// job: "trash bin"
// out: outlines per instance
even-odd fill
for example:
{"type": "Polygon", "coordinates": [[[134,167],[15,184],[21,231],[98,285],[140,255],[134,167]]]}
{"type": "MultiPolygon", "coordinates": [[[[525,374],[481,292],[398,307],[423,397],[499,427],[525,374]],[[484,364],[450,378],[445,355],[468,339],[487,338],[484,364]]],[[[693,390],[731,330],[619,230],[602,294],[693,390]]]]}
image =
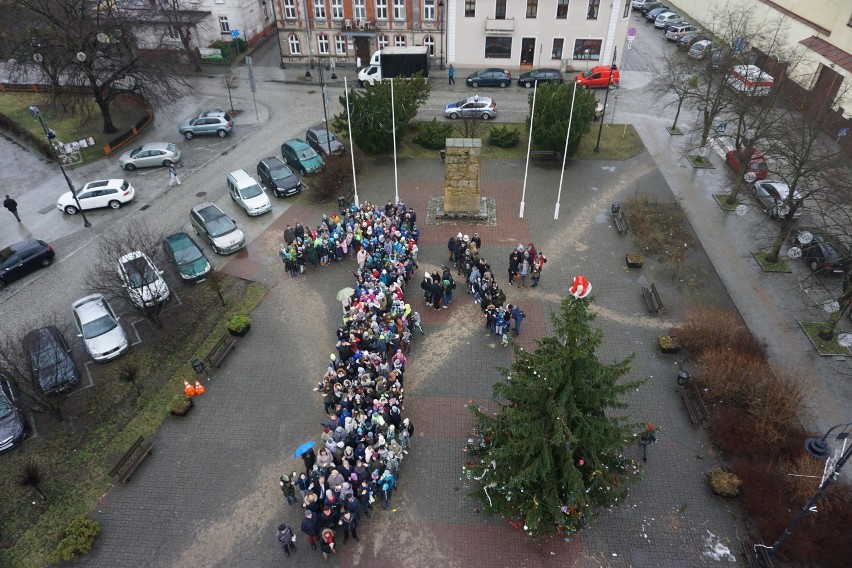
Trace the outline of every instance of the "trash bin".
{"type": "Polygon", "coordinates": [[[205,366],[203,362],[201,360],[197,359],[193,359],[191,362],[192,366],[194,370],[197,374],[203,374],[205,371],[205,366]]]}
{"type": "Polygon", "coordinates": [[[346,199],[344,196],[340,196],[337,198],[338,204],[338,206],[341,212],[345,212],[348,208],[348,204],[346,199]]]}
{"type": "Polygon", "coordinates": [[[444,149],[440,150],[440,158],[442,162],[445,162],[446,154],[446,150],[442,150],[444,149]]]}

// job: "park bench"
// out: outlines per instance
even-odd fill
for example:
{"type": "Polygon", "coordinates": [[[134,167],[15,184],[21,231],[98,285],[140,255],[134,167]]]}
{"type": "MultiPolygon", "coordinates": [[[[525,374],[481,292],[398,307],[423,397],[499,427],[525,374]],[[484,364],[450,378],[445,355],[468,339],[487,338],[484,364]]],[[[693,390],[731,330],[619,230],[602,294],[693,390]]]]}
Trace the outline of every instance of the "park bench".
{"type": "Polygon", "coordinates": [[[642,287],[642,296],[649,313],[658,313],[665,309],[654,283],[650,283],[650,287],[642,287]]]}
{"type": "Polygon", "coordinates": [[[150,442],[145,442],[144,438],[140,436],[123,456],[116,465],[110,472],[110,477],[117,477],[119,482],[127,482],[136,469],[141,463],[153,450],[153,444],[150,442]]]}
{"type": "Polygon", "coordinates": [[[705,420],[709,418],[709,414],[698,386],[693,380],[689,380],[685,385],[681,386],[681,397],[683,401],[690,419],[693,424],[699,425],[705,420]]]}
{"type": "Polygon", "coordinates": [[[619,234],[625,234],[631,227],[629,221],[624,211],[619,203],[613,203],[611,208],[613,219],[619,234]]]}
{"type": "Polygon", "coordinates": [[[553,159],[558,158],[562,155],[560,152],[549,150],[532,150],[530,153],[530,159],[537,158],[546,158],[553,159]]]}
{"type": "Polygon", "coordinates": [[[230,352],[234,349],[239,338],[235,336],[225,333],[204,358],[212,367],[219,368],[224,360],[230,352]]]}
{"type": "Polygon", "coordinates": [[[774,563],[771,556],[769,556],[767,547],[762,546],[756,546],[744,540],[741,540],[741,545],[742,553],[746,560],[747,566],[750,568],[774,568],[774,563]]]}

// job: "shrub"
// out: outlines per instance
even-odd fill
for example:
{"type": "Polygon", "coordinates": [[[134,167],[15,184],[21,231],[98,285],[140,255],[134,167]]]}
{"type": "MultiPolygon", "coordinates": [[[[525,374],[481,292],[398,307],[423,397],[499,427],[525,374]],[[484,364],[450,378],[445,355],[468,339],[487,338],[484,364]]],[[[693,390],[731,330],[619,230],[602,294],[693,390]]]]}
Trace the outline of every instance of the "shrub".
{"type": "Polygon", "coordinates": [[[755,418],[754,430],[756,435],[763,443],[772,444],[779,442],[793,432],[802,431],[801,416],[805,408],[805,391],[801,381],[793,376],[780,376],[770,375],[758,391],[753,393],[751,398],[748,402],[749,410],[755,418]]]}
{"type": "Polygon", "coordinates": [[[718,469],[713,469],[709,475],[709,482],[712,489],[716,494],[727,497],[734,497],[738,495],[742,482],[735,474],[718,469]]]}
{"type": "Polygon", "coordinates": [[[183,416],[188,413],[193,404],[192,399],[184,393],[176,393],[170,400],[168,408],[169,412],[174,415],[183,416]]]}
{"type": "Polygon", "coordinates": [[[747,351],[754,350],[758,345],[751,335],[742,325],[737,314],[733,311],[719,308],[697,308],[690,312],[681,325],[670,332],[679,338],[683,347],[689,351],[691,356],[697,359],[707,350],[717,348],[736,348],[747,351]]]}
{"type": "MultiPolygon", "coordinates": [[[[818,489],[824,470],[825,462],[817,459],[806,452],[800,450],[795,458],[786,460],[781,463],[781,470],[785,475],[792,501],[796,503],[807,503],[818,489]]],[[[837,484],[831,484],[818,501],[816,506],[820,512],[828,513],[844,505],[842,492],[837,484]]]]}
{"type": "Polygon", "coordinates": [[[750,408],[752,403],[757,400],[767,381],[772,380],[772,371],[763,356],[723,347],[713,347],[705,350],[697,360],[699,376],[713,398],[741,408],[750,408]]]}
{"type": "Polygon", "coordinates": [[[233,332],[240,333],[244,331],[249,326],[251,322],[249,317],[245,315],[236,315],[231,317],[227,325],[228,330],[233,332]]]}
{"type": "Polygon", "coordinates": [[[78,555],[87,553],[91,550],[93,542],[100,530],[100,524],[84,515],[80,515],[71,520],[63,533],[63,537],[58,544],[54,552],[55,561],[61,560],[66,562],[74,560],[78,555]]]}
{"type": "MultiPolygon", "coordinates": [[[[325,165],[322,171],[315,177],[315,181],[307,181],[313,201],[324,202],[335,199],[339,196],[350,196],[354,190],[352,176],[351,157],[346,153],[341,155],[324,157],[325,165]]],[[[356,175],[361,169],[362,152],[356,148],[355,155],[355,163],[356,175]]]]}
{"type": "Polygon", "coordinates": [[[503,126],[494,126],[491,130],[488,141],[489,144],[502,148],[507,148],[514,147],[519,142],[519,133],[517,129],[505,125],[503,126]]]}
{"type": "Polygon", "coordinates": [[[418,132],[413,141],[427,149],[439,150],[445,148],[447,138],[452,138],[453,130],[453,126],[442,122],[438,122],[434,117],[431,122],[423,122],[418,125],[418,132]]]}

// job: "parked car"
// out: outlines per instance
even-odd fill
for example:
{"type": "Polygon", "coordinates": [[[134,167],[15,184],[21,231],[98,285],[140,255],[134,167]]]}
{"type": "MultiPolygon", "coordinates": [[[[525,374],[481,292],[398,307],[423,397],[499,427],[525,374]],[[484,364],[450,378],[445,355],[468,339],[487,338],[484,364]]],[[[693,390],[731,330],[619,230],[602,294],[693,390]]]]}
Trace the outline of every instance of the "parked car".
{"type": "Polygon", "coordinates": [[[632,0],[631,2],[631,6],[633,10],[639,10],[645,5],[649,3],[653,2],[653,0],[632,0]]]}
{"type": "Polygon", "coordinates": [[[827,274],[838,275],[844,274],[852,265],[852,256],[847,248],[831,237],[817,230],[800,230],[794,229],[791,233],[791,242],[802,249],[802,257],[811,271],[827,274]],[[805,233],[810,235],[809,240],[804,237],[805,233]]]}
{"type": "Polygon", "coordinates": [[[304,140],[298,139],[292,139],[283,143],[281,147],[282,156],[286,162],[296,169],[303,175],[318,173],[324,165],[323,159],[304,140]]]}
{"type": "Polygon", "coordinates": [[[618,86],[620,79],[620,73],[619,69],[612,70],[610,66],[604,65],[602,66],[596,66],[584,72],[577,75],[575,79],[576,83],[586,88],[606,88],[611,85],[618,86]]]}
{"type": "MultiPolygon", "coordinates": [[[[669,11],[669,7],[659,0],[644,3],[640,9],[640,11],[645,18],[653,9],[661,8],[665,11],[669,11]]],[[[649,21],[653,22],[653,18],[649,21]]],[[[657,16],[655,14],[654,18],[657,16]]]]}
{"type": "Polygon", "coordinates": [[[232,117],[226,112],[220,110],[203,112],[196,117],[182,121],[179,126],[179,133],[188,140],[200,135],[208,135],[215,134],[222,138],[228,135],[232,132],[234,124],[232,117]]]}
{"type": "Polygon", "coordinates": [[[706,58],[711,52],[713,48],[713,44],[710,40],[702,39],[697,41],[691,45],[688,52],[688,56],[693,59],[700,60],[706,58]]]}
{"type": "Polygon", "coordinates": [[[642,9],[645,16],[646,20],[653,24],[656,20],[657,16],[661,14],[666,13],[670,11],[669,7],[664,5],[660,5],[660,6],[653,8],[645,13],[645,8],[642,9]]]}
{"type": "Polygon", "coordinates": [[[521,74],[518,78],[518,85],[526,88],[530,88],[537,82],[540,84],[548,82],[556,82],[563,83],[564,79],[562,73],[557,69],[550,69],[545,68],[534,70],[521,74]]]}
{"type": "Polygon", "coordinates": [[[54,326],[46,326],[29,332],[23,337],[22,344],[29,370],[34,381],[45,394],[57,394],[70,389],[79,382],[80,374],[69,347],[62,333],[54,326]]]}
{"type": "Polygon", "coordinates": [[[212,266],[199,245],[185,232],[180,232],[164,237],[163,248],[166,259],[174,265],[182,281],[189,283],[197,283],[203,281],[212,270],[212,266]]]}
{"type": "Polygon", "coordinates": [[[32,239],[15,243],[0,250],[0,289],[30,273],[40,268],[44,268],[51,265],[55,256],[54,249],[44,241],[32,239]]]}
{"type": "Polygon", "coordinates": [[[321,155],[325,156],[332,155],[339,155],[345,153],[345,147],[336,137],[333,133],[321,126],[310,127],[306,132],[306,140],[309,145],[321,155]]]}
{"type": "MultiPolygon", "coordinates": [[[[756,180],[762,180],[767,178],[768,174],[768,165],[765,159],[759,151],[755,151],[750,158],[745,174],[754,173],[756,180]]],[[[727,152],[725,157],[726,163],[738,173],[742,165],[742,153],[734,150],[727,152]]]]}
{"type": "Polygon", "coordinates": [[[262,186],[249,174],[244,170],[237,170],[229,173],[227,177],[227,184],[229,193],[232,199],[245,210],[249,216],[257,216],[271,211],[271,201],[264,191],[262,186]]]}
{"type": "Polygon", "coordinates": [[[699,32],[699,28],[693,24],[683,23],[678,23],[680,24],[673,25],[668,28],[665,34],[665,38],[669,41],[677,41],[683,36],[699,32]]]}
{"type": "MultiPolygon", "coordinates": [[[[107,207],[118,209],[124,204],[129,202],[135,197],[135,191],[132,185],[124,179],[109,179],[89,182],[76,191],[77,198],[83,210],[107,207]]],[[[79,210],[71,192],[67,191],[60,196],[57,203],[59,209],[70,215],[76,214],[79,210]]]]}
{"type": "Polygon", "coordinates": [[[487,68],[475,72],[469,75],[466,79],[467,86],[477,88],[481,86],[485,87],[496,86],[503,88],[507,87],[511,83],[512,77],[510,71],[502,68],[487,68]]]}
{"type": "Polygon", "coordinates": [[[663,12],[657,16],[654,22],[655,28],[666,30],[673,25],[683,23],[683,17],[675,12],[663,12]]]}
{"type": "Polygon", "coordinates": [[[475,96],[457,102],[448,104],[445,108],[444,116],[451,119],[464,118],[479,118],[486,120],[496,118],[497,114],[496,104],[491,98],[475,96]]]}
{"type": "Polygon", "coordinates": [[[22,413],[18,406],[16,392],[13,385],[6,376],[0,373],[0,453],[8,451],[20,444],[24,439],[26,435],[26,424],[22,413]]]}
{"type": "Polygon", "coordinates": [[[145,144],[133,150],[123,153],[119,159],[119,164],[124,170],[132,171],[141,167],[153,167],[162,166],[167,167],[180,161],[181,155],[180,151],[175,144],[164,142],[146,143],[145,144]]]}
{"type": "Polygon", "coordinates": [[[162,277],[162,271],[158,270],[148,255],[140,251],[134,251],[121,257],[118,262],[118,273],[130,297],[132,303],[139,308],[145,308],[154,306],[167,300],[171,292],[162,277]]]}
{"type": "Polygon", "coordinates": [[[96,362],[104,362],[116,358],[128,350],[129,342],[120,324],[119,319],[101,294],[93,294],[76,301],[72,305],[72,309],[76,326],[87,351],[96,362]]]}
{"type": "Polygon", "coordinates": [[[676,47],[682,50],[688,50],[695,43],[703,39],[703,35],[699,32],[693,32],[688,34],[680,36],[677,40],[676,47]]]}
{"type": "Polygon", "coordinates": [[[219,207],[209,201],[195,206],[191,210],[190,217],[191,223],[197,235],[207,242],[217,254],[224,255],[233,253],[245,247],[245,237],[234,221],[227,216],[219,207]]]}
{"type": "Polygon", "coordinates": [[[260,181],[265,187],[271,191],[275,197],[283,197],[298,194],[302,189],[302,184],[300,180],[284,162],[284,161],[276,157],[268,157],[260,161],[257,166],[257,174],[260,181]]]}
{"type": "MultiPolygon", "coordinates": [[[[790,192],[789,186],[785,183],[773,180],[758,180],[752,186],[752,192],[762,206],[765,212],[773,219],[782,217],[788,214],[788,205],[785,203],[790,192]]],[[[800,217],[802,213],[802,200],[798,192],[794,192],[793,201],[797,206],[793,214],[794,219],[800,217]]]]}

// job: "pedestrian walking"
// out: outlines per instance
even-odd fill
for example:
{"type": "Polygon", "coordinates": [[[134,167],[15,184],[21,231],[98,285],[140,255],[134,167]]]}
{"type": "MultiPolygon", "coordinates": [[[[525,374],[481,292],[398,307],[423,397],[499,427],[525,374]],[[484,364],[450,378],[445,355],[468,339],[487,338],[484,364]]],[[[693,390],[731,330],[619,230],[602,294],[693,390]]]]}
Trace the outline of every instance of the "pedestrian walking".
{"type": "Polygon", "coordinates": [[[516,338],[520,334],[523,320],[525,319],[525,313],[521,310],[519,306],[510,304],[507,306],[507,310],[511,315],[511,319],[513,319],[515,323],[513,334],[516,338]]]}
{"type": "Polygon", "coordinates": [[[168,171],[170,175],[169,187],[176,185],[181,185],[181,182],[178,176],[176,168],[174,164],[170,164],[168,167],[168,171]]]}
{"type": "Polygon", "coordinates": [[[448,84],[451,85],[455,85],[454,74],[455,76],[455,71],[454,66],[450,63],[448,70],[448,84]]]}
{"type": "Polygon", "coordinates": [[[316,541],[320,534],[319,518],[310,510],[306,510],[302,522],[300,529],[308,537],[310,545],[313,550],[317,549],[316,541]]]}
{"type": "Polygon", "coordinates": [[[20,224],[21,221],[17,211],[18,204],[10,195],[6,194],[5,199],[3,203],[4,207],[12,213],[20,224]]]}
{"type": "Polygon", "coordinates": [[[294,484],[296,479],[296,472],[292,472],[292,476],[284,475],[281,476],[279,482],[280,487],[287,503],[292,506],[296,501],[294,484]]]}
{"type": "Polygon", "coordinates": [[[296,543],[296,536],[291,527],[287,523],[283,523],[278,526],[277,538],[279,542],[284,550],[287,557],[290,557],[290,548],[295,554],[296,550],[295,541],[296,543]]]}

